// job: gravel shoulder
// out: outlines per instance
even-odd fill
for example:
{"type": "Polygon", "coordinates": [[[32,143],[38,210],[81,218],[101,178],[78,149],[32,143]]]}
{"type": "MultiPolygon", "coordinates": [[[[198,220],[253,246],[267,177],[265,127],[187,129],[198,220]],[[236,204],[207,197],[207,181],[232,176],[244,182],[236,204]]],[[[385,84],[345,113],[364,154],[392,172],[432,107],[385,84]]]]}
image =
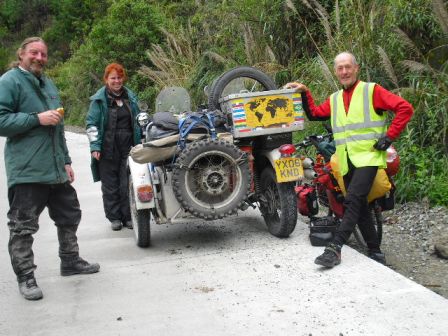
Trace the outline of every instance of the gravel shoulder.
{"type": "MultiPolygon", "coordinates": [[[[383,213],[384,219],[382,249],[386,256],[387,266],[406,277],[422,285],[448,299],[448,259],[441,258],[436,252],[434,246],[441,238],[448,235],[448,208],[442,207],[435,207],[431,208],[425,203],[417,203],[413,202],[395,206],[394,210],[383,213]]],[[[350,245],[356,249],[360,250],[353,241],[350,245]]]]}
{"type": "Polygon", "coordinates": [[[448,299],[448,259],[440,258],[435,250],[434,246],[439,239],[448,234],[448,209],[443,207],[438,207],[430,208],[423,203],[408,203],[398,207],[395,210],[385,214],[385,219],[383,245],[383,249],[388,259],[389,267],[409,278],[443,296],[448,299]]]}

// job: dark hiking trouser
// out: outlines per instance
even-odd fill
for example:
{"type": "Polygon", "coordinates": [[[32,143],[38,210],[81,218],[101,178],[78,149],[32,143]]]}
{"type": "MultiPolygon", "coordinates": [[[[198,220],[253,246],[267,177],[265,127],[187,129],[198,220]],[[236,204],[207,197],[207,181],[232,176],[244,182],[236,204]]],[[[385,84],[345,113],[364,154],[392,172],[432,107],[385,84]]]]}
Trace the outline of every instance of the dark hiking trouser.
{"type": "Polygon", "coordinates": [[[106,218],[110,220],[119,220],[124,223],[131,219],[128,191],[128,184],[127,161],[130,149],[132,145],[132,132],[116,130],[114,141],[113,156],[102,155],[98,163],[99,171],[100,175],[103,204],[106,218]]]}
{"type": "Polygon", "coordinates": [[[9,252],[13,269],[19,280],[32,272],[36,269],[32,247],[33,241],[33,234],[37,232],[39,227],[38,221],[41,213],[47,206],[50,218],[56,223],[59,245],[59,257],[64,261],[69,261],[77,258],[79,254],[76,232],[81,219],[81,212],[79,203],[75,189],[68,182],[60,184],[49,184],[31,183],[15,185],[8,190],[8,196],[10,208],[8,212],[8,225],[10,232],[10,237],[8,245],[9,252]]]}
{"type": "Polygon", "coordinates": [[[344,182],[347,191],[344,203],[344,215],[340,226],[337,231],[333,242],[341,246],[347,242],[357,223],[369,249],[373,251],[379,251],[379,241],[377,233],[368,204],[367,197],[370,191],[378,169],[378,167],[374,166],[363,167],[355,168],[349,161],[349,171],[344,177],[344,182]]]}

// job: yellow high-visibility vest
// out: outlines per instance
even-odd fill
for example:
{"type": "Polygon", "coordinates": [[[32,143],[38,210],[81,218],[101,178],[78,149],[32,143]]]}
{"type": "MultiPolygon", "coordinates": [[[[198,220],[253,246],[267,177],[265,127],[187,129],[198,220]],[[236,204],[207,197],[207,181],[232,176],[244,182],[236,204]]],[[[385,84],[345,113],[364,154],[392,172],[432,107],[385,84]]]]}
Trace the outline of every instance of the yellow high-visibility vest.
{"type": "Polygon", "coordinates": [[[374,149],[373,146],[379,138],[385,134],[387,129],[386,122],[386,114],[378,115],[375,111],[373,105],[373,92],[375,83],[367,83],[360,81],[354,90],[350,104],[348,113],[346,113],[343,100],[343,90],[337,91],[330,96],[331,116],[331,122],[336,148],[341,175],[345,175],[348,171],[348,156],[355,167],[376,166],[382,168],[386,168],[386,152],[374,149]]]}

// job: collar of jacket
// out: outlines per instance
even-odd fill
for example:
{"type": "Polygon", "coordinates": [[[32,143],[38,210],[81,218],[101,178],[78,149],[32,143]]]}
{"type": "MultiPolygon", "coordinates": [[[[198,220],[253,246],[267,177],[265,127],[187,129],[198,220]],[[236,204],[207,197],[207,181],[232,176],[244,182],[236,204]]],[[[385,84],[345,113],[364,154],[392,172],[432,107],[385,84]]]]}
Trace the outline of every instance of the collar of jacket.
{"type": "MultiPolygon", "coordinates": [[[[98,90],[95,94],[90,97],[91,102],[92,101],[99,100],[107,104],[106,95],[106,86],[104,86],[98,90]]],[[[124,86],[123,88],[125,89],[128,95],[128,97],[130,101],[134,102],[136,101],[136,97],[133,93],[133,92],[128,89],[128,88],[124,86]]]]}
{"type": "Polygon", "coordinates": [[[360,81],[358,78],[350,87],[346,88],[342,87],[343,91],[348,93],[353,92],[357,85],[358,85],[360,81]]]}
{"type": "Polygon", "coordinates": [[[16,69],[18,71],[22,74],[36,86],[42,88],[45,86],[46,78],[47,77],[43,74],[39,77],[38,77],[32,73],[25,69],[19,66],[17,66],[16,69]]]}

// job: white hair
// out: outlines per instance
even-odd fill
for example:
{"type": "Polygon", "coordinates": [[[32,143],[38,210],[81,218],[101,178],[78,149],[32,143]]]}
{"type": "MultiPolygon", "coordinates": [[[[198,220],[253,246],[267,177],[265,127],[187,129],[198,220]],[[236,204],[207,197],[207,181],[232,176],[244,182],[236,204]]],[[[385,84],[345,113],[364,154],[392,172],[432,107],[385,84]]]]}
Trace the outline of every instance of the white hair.
{"type": "Polygon", "coordinates": [[[334,67],[336,67],[336,63],[338,59],[344,56],[347,56],[351,58],[352,62],[354,65],[358,65],[358,63],[355,56],[352,53],[345,51],[336,55],[336,57],[334,59],[334,67]]]}

